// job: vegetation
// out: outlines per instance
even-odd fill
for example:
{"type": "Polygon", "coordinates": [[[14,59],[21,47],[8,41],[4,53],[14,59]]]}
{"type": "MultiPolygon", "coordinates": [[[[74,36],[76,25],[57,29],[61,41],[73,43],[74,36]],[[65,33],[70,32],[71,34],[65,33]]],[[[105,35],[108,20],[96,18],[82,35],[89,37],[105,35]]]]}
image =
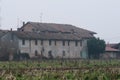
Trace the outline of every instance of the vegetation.
{"type": "Polygon", "coordinates": [[[40,61],[26,61],[14,62],[16,61],[8,62],[0,62],[0,80],[120,80],[120,60],[87,60],[44,60],[40,61]]]}
{"type": "Polygon", "coordinates": [[[9,60],[10,59],[10,55],[12,55],[16,53],[18,48],[17,47],[15,43],[11,40],[12,41],[0,41],[0,60],[4,60],[2,61],[9,60]]]}
{"type": "Polygon", "coordinates": [[[105,41],[98,38],[92,38],[90,39],[89,39],[87,43],[88,47],[88,50],[89,58],[99,59],[101,53],[104,53],[105,49],[105,45],[106,47],[105,42],[105,41]]]}

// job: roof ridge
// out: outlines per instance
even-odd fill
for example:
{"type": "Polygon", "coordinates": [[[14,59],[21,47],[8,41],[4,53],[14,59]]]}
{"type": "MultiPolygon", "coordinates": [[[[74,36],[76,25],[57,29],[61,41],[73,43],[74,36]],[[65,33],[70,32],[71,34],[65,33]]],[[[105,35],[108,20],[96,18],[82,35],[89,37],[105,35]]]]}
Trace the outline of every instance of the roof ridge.
{"type": "Polygon", "coordinates": [[[55,23],[43,22],[34,22],[30,21],[26,23],[32,23],[43,24],[51,24],[62,25],[69,25],[74,26],[71,24],[67,24],[59,23],[55,23]]]}

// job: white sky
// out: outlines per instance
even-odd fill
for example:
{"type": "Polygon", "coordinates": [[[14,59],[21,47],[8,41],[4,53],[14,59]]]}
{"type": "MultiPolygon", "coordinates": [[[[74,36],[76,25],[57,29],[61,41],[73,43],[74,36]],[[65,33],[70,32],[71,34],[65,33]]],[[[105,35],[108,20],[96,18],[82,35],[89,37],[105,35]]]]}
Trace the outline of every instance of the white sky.
{"type": "Polygon", "coordinates": [[[1,12],[1,21],[2,25],[1,28],[4,29],[8,29],[12,28],[15,29],[19,26],[20,28],[22,21],[29,22],[27,21],[40,22],[41,20],[40,15],[41,17],[41,13],[43,14],[42,19],[43,22],[52,23],[59,23],[70,24],[74,25],[78,27],[84,28],[98,33],[97,36],[103,39],[107,42],[120,42],[120,4],[120,0],[0,0],[1,12]]]}

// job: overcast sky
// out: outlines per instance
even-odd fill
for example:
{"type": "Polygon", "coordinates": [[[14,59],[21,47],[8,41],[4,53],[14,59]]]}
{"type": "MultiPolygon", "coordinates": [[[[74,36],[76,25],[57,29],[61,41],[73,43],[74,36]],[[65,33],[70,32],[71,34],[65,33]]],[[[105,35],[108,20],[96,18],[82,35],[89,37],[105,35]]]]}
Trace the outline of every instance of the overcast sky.
{"type": "Polygon", "coordinates": [[[1,28],[4,29],[8,29],[12,28],[15,29],[21,26],[22,21],[29,22],[27,21],[40,22],[42,18],[42,22],[53,23],[57,23],[70,24],[96,32],[98,37],[102,38],[103,39],[107,42],[120,42],[120,0],[0,0],[2,2],[0,3],[1,9],[1,21],[2,25],[1,28]],[[41,15],[42,13],[42,17],[41,19],[41,15]]]}

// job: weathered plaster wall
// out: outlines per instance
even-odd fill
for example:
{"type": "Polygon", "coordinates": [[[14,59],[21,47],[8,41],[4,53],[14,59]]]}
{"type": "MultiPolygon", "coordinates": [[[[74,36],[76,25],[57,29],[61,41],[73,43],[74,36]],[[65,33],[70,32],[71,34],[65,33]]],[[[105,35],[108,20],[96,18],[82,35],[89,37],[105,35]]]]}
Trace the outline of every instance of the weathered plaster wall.
{"type": "Polygon", "coordinates": [[[75,45],[75,41],[70,41],[68,46],[68,41],[65,41],[65,45],[63,45],[63,41],[56,41],[56,45],[54,40],[51,40],[51,45],[49,45],[49,40],[43,40],[43,45],[41,45],[41,40],[37,40],[37,45],[35,45],[35,40],[25,40],[25,45],[22,44],[22,40],[19,40],[19,44],[20,52],[23,53],[29,53],[30,57],[35,57],[35,52],[36,50],[38,54],[41,55],[41,52],[45,57],[49,57],[49,52],[51,51],[52,56],[55,58],[59,57],[62,58],[87,58],[87,45],[86,40],[82,40],[82,44],[81,46],[81,41],[78,41],[77,46],[75,45]]]}

